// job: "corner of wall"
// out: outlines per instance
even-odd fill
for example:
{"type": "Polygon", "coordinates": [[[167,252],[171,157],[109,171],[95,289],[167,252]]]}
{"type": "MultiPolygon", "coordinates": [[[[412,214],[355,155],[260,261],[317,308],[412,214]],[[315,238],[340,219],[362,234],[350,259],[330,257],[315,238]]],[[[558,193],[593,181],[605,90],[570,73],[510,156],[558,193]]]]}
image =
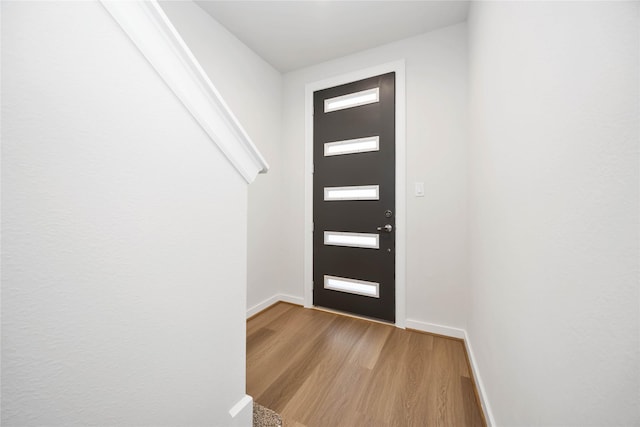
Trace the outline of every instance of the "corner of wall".
{"type": "Polygon", "coordinates": [[[304,306],[304,298],[295,296],[289,294],[277,293],[272,296],[249,308],[247,311],[246,317],[248,318],[257,314],[275,304],[279,302],[284,302],[297,305],[304,306]]]}

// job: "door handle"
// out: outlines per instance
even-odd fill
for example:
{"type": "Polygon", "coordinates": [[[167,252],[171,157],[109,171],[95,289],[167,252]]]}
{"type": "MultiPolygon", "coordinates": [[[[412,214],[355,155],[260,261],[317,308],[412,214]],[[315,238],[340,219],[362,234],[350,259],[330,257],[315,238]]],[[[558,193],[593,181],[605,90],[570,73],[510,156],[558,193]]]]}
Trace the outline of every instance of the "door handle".
{"type": "Polygon", "coordinates": [[[386,225],[378,227],[377,228],[378,231],[384,231],[388,233],[390,233],[393,229],[392,225],[388,224],[386,224],[386,225]]]}

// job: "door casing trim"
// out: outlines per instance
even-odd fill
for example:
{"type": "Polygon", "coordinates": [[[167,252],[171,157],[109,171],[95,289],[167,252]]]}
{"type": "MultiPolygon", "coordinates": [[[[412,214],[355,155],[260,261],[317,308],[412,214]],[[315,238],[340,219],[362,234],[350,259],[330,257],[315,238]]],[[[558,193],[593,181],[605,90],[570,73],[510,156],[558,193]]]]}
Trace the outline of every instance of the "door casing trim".
{"type": "Polygon", "coordinates": [[[395,277],[396,299],[396,320],[395,325],[400,328],[405,328],[406,324],[406,92],[405,59],[382,64],[310,83],[305,86],[305,163],[304,182],[305,188],[304,231],[304,306],[308,308],[313,307],[313,92],[391,72],[396,72],[396,102],[395,109],[396,131],[396,163],[395,167],[396,197],[396,244],[395,277]]]}

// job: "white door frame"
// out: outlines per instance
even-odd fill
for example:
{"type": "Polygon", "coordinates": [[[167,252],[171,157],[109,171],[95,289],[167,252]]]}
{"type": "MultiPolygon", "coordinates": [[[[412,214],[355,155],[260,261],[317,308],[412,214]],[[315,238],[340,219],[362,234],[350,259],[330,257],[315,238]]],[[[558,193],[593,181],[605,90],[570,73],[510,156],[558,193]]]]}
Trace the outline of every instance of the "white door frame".
{"type": "Polygon", "coordinates": [[[313,306],[313,172],[313,92],[391,72],[396,72],[395,90],[396,94],[395,118],[396,138],[396,200],[395,213],[396,227],[395,278],[396,300],[396,327],[405,328],[406,318],[406,98],[405,75],[405,60],[399,60],[394,62],[387,63],[307,84],[305,88],[305,203],[304,272],[304,306],[308,308],[313,306]]]}

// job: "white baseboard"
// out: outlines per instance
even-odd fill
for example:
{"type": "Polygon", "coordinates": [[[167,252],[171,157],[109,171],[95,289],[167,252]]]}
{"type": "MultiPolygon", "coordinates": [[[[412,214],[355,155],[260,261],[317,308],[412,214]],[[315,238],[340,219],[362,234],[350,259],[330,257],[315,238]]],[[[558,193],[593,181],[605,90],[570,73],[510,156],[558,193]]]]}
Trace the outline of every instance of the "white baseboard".
{"type": "Polygon", "coordinates": [[[234,427],[238,427],[251,425],[253,417],[253,398],[250,396],[245,394],[240,400],[233,405],[229,411],[229,414],[231,418],[230,425],[234,427]]]}
{"type": "Polygon", "coordinates": [[[247,318],[250,317],[274,304],[279,301],[278,296],[277,294],[251,307],[247,310],[247,318]]]}
{"type": "Polygon", "coordinates": [[[407,319],[405,323],[406,328],[413,329],[425,332],[446,336],[454,338],[465,339],[465,331],[462,329],[445,326],[411,319],[407,319]]]}
{"type": "Polygon", "coordinates": [[[247,318],[252,316],[267,308],[276,303],[281,301],[299,305],[304,305],[304,299],[301,297],[297,297],[286,294],[276,294],[271,297],[251,307],[247,311],[247,318]]]}
{"type": "Polygon", "coordinates": [[[278,298],[280,302],[281,301],[302,306],[304,305],[304,298],[302,297],[298,297],[286,294],[278,294],[278,298]]]}
{"type": "Polygon", "coordinates": [[[490,406],[482,379],[480,375],[479,371],[469,338],[465,330],[464,333],[464,341],[472,371],[475,382],[476,388],[478,392],[480,400],[488,427],[491,427],[496,425],[494,417],[490,406]]]}

